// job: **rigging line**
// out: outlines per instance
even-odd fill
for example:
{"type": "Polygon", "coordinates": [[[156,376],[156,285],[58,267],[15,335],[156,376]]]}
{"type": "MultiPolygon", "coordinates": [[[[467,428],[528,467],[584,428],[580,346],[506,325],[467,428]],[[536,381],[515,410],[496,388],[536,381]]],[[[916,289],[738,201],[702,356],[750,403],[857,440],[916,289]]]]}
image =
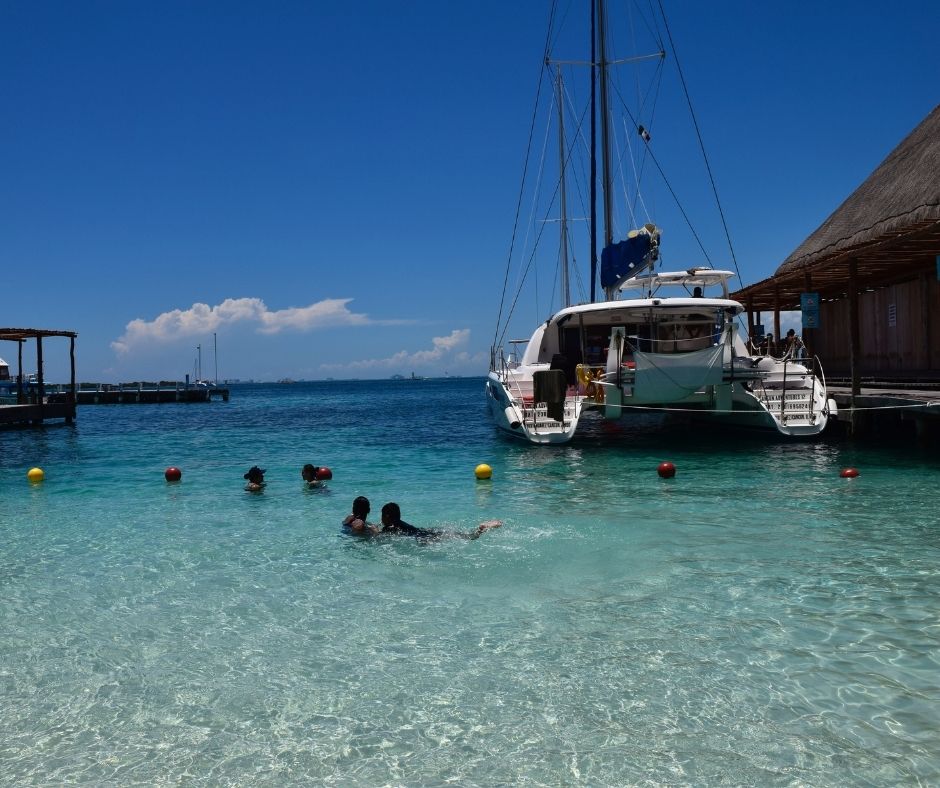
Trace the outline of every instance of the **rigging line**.
{"type": "Polygon", "coordinates": [[[743,283],[737,261],[723,209],[718,194],[716,185],[699,126],[678,56],[677,50],[670,30],[663,6],[662,0],[658,0],[660,11],[665,29],[676,64],[678,72],[695,130],[719,213],[725,233],[734,267],[739,279],[743,283]]]}
{"type": "MultiPolygon", "coordinates": [[[[520,284],[507,315],[506,322],[501,334],[499,334],[499,341],[493,345],[495,347],[501,345],[508,330],[508,325],[522,292],[522,286],[527,278],[540,243],[541,237],[548,225],[548,222],[543,222],[540,228],[527,263],[524,269],[520,284]]],[[[556,179],[555,188],[548,206],[546,210],[546,216],[550,213],[559,194],[561,180],[560,177],[556,179]]],[[[567,166],[567,158],[562,166],[567,166]]]]}
{"type": "MultiPolygon", "coordinates": [[[[647,150],[644,146],[644,153],[639,171],[637,168],[630,139],[631,135],[624,118],[623,124],[628,147],[630,150],[630,159],[634,177],[636,189],[630,212],[633,217],[635,215],[637,202],[639,202],[647,221],[652,221],[649,210],[643,197],[641,186],[643,163],[645,163],[647,150]]],[[[633,227],[638,226],[634,223],[633,227]]]]}
{"type": "MultiPolygon", "coordinates": [[[[496,338],[499,334],[499,328],[502,318],[502,314],[505,301],[509,275],[524,191],[535,124],[541,93],[543,78],[544,59],[542,65],[540,63],[536,97],[531,120],[522,180],[517,201],[516,211],[504,278],[494,337],[494,348],[496,344],[496,338]]],[[[543,56],[548,57],[552,30],[558,0],[552,3],[543,56]]]]}
{"type": "Polygon", "coordinates": [[[640,188],[636,165],[634,157],[632,145],[630,141],[631,136],[624,120],[623,124],[625,133],[626,150],[620,157],[618,164],[618,171],[620,176],[621,186],[623,192],[625,205],[630,216],[630,228],[637,227],[635,212],[635,200],[631,200],[623,172],[622,161],[625,154],[630,161],[636,187],[637,196],[641,201],[642,206],[648,221],[649,219],[649,214],[640,194],[640,188]]]}
{"type": "MultiPolygon", "coordinates": [[[[541,237],[547,226],[547,222],[543,222],[537,236],[527,263],[522,273],[515,296],[508,311],[505,324],[501,332],[497,325],[497,334],[494,340],[494,347],[500,346],[503,342],[509,327],[509,323],[521,295],[523,285],[527,278],[539,246],[541,237]]],[[[546,211],[546,216],[550,213],[559,194],[561,180],[560,176],[556,179],[555,188],[546,211]]],[[[567,168],[573,151],[573,147],[567,151],[562,167],[567,168]]],[[[543,163],[544,161],[544,151],[547,145],[547,135],[546,141],[543,145],[543,163]]],[[[581,124],[585,116],[582,115],[581,124]]],[[[541,174],[538,182],[541,183],[541,174]]]]}
{"type": "MultiPolygon", "coordinates": [[[[500,346],[504,341],[508,325],[520,297],[522,289],[521,284],[508,310],[506,324],[502,332],[499,336],[499,340],[494,344],[494,348],[500,346]]],[[[543,223],[537,237],[532,251],[522,277],[522,284],[527,278],[537,251],[541,236],[548,224],[543,223]]],[[[554,196],[549,206],[554,205],[554,196]]],[[[555,195],[557,195],[557,185],[555,195]]]]}
{"type": "MultiPolygon", "coordinates": [[[[522,247],[522,251],[523,257],[528,248],[531,231],[535,224],[534,218],[538,208],[537,199],[541,191],[541,186],[545,168],[546,153],[550,135],[551,127],[551,119],[546,125],[538,170],[538,175],[533,192],[534,196],[533,201],[526,226],[526,235],[522,247]]],[[[516,283],[516,288],[521,288],[524,279],[516,283]]],[[[553,114],[550,107],[549,109],[549,119],[553,114]]],[[[536,284],[536,303],[537,305],[538,292],[536,284]]],[[[554,97],[551,102],[554,104],[554,97]]]]}
{"type": "MultiPolygon", "coordinates": [[[[589,152],[588,142],[584,135],[584,121],[587,115],[588,105],[585,105],[572,137],[571,148],[569,158],[574,156],[577,143],[581,142],[582,147],[579,152],[589,152]]],[[[580,179],[576,176],[573,180],[580,203],[582,216],[588,213],[584,194],[582,190],[582,179],[587,182],[587,174],[584,168],[584,157],[578,156],[575,161],[580,165],[580,179]]],[[[568,82],[564,86],[567,105],[572,117],[577,118],[573,100],[569,92],[568,82]]]]}
{"type": "MultiPolygon", "coordinates": [[[[646,124],[646,128],[651,128],[664,73],[664,65],[666,53],[661,33],[658,28],[654,30],[650,23],[650,18],[655,24],[656,16],[651,4],[648,18],[637,1],[629,5],[636,12],[629,14],[629,31],[632,44],[632,51],[638,51],[636,40],[637,25],[636,18],[640,18],[648,33],[658,48],[657,52],[659,56],[655,70],[645,88],[641,84],[641,69],[633,69],[639,118],[642,118],[651,92],[653,96],[649,120],[646,124]]],[[[613,70],[611,78],[615,91],[622,94],[618,70],[613,70]]],[[[640,167],[640,175],[637,179],[638,198],[640,185],[645,157],[640,167]]],[[[636,198],[634,198],[632,207],[628,209],[630,213],[636,215],[636,198]]],[[[649,220],[649,209],[644,205],[643,207],[649,220]]],[[[621,94],[621,103],[625,103],[621,94]]],[[[632,166],[636,171],[636,162],[632,166]]]]}
{"type": "MultiPolygon", "coordinates": [[[[706,261],[712,266],[711,260],[702,242],[682,204],[674,190],[658,160],[647,142],[645,146],[647,154],[658,170],[667,188],[697,243],[706,261]]],[[[638,123],[615,86],[615,90],[625,111],[636,128],[638,128],[638,123]]]]}
{"type": "MultiPolygon", "coordinates": [[[[645,109],[649,104],[649,113],[645,126],[648,130],[654,127],[654,120],[664,75],[665,51],[662,46],[661,40],[657,36],[657,41],[660,45],[660,52],[663,53],[658,62],[654,73],[650,79],[645,91],[641,92],[638,85],[638,114],[640,118],[644,117],[645,109]]],[[[636,213],[636,204],[639,199],[648,220],[651,218],[650,211],[643,198],[640,186],[645,168],[646,160],[646,151],[644,147],[644,154],[640,159],[639,171],[637,171],[636,160],[632,162],[636,180],[636,195],[633,201],[633,212],[636,213]]],[[[625,130],[628,141],[631,135],[624,124],[625,130]]]]}
{"type": "MultiPolygon", "coordinates": [[[[572,250],[572,267],[577,283],[577,289],[582,303],[586,300],[586,296],[578,262],[577,253],[572,250]]],[[[573,249],[573,236],[570,235],[570,228],[569,230],[569,248],[573,249]]]]}
{"type": "MultiPolygon", "coordinates": [[[[654,128],[654,120],[663,79],[664,73],[664,58],[660,63],[657,69],[657,75],[655,91],[652,101],[652,105],[648,119],[648,128],[654,128]]],[[[643,200],[639,190],[639,185],[642,181],[644,171],[647,159],[647,148],[644,147],[644,154],[640,162],[637,185],[637,197],[634,202],[638,199],[643,200]]],[[[643,207],[649,219],[648,209],[644,202],[643,207]]]]}

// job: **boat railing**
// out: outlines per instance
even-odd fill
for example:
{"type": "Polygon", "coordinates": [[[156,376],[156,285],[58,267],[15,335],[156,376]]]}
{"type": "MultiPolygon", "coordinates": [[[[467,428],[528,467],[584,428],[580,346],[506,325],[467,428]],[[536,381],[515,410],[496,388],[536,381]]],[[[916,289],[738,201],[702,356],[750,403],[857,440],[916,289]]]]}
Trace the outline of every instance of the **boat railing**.
{"type": "Polygon", "coordinates": [[[816,418],[816,395],[818,390],[826,391],[825,377],[821,362],[815,354],[812,358],[792,358],[788,355],[774,360],[782,367],[777,367],[776,374],[772,379],[765,375],[754,379],[752,391],[769,411],[773,406],[775,415],[782,424],[794,418],[806,418],[813,423],[816,418]],[[810,379],[810,384],[808,392],[805,384],[805,378],[808,371],[810,379]],[[779,412],[777,409],[779,397],[779,412]]]}
{"type": "Polygon", "coordinates": [[[715,346],[722,342],[722,338],[718,330],[710,333],[695,337],[655,338],[641,337],[637,335],[630,335],[626,336],[625,350],[668,354],[687,352],[692,352],[715,346]]]}

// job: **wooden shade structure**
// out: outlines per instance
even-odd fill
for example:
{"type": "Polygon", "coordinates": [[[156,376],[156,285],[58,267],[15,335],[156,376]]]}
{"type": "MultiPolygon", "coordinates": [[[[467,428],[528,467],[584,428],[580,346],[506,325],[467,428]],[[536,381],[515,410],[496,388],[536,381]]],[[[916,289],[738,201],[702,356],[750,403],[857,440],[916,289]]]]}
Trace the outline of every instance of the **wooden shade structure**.
{"type": "Polygon", "coordinates": [[[75,340],[77,332],[27,328],[0,328],[0,340],[17,342],[17,404],[6,410],[0,423],[21,423],[25,422],[40,424],[47,418],[64,418],[68,424],[74,420],[76,411],[75,340]],[[68,337],[70,341],[70,394],[64,403],[50,404],[45,402],[45,385],[43,367],[43,339],[49,337],[68,337]],[[33,339],[37,342],[37,389],[34,403],[30,401],[30,393],[25,390],[22,363],[22,350],[24,342],[33,339]]]}
{"type": "Polygon", "coordinates": [[[822,327],[811,332],[834,349],[837,332],[848,339],[853,390],[858,389],[859,361],[863,358],[876,373],[900,369],[937,370],[940,350],[940,321],[930,316],[940,309],[938,282],[940,251],[940,109],[939,105],[898,145],[868,178],[781,264],[773,276],[736,292],[731,296],[745,304],[752,327],[756,311],[773,311],[779,336],[779,311],[800,309],[800,295],[805,292],[817,292],[821,303],[822,327]],[[879,320],[892,307],[909,336],[895,339],[894,355],[879,320]],[[859,299],[863,295],[908,282],[890,295],[891,303],[883,309],[877,298],[859,299]],[[862,321],[871,322],[872,348],[863,349],[862,321]],[[847,315],[849,325],[839,325],[847,315]]]}

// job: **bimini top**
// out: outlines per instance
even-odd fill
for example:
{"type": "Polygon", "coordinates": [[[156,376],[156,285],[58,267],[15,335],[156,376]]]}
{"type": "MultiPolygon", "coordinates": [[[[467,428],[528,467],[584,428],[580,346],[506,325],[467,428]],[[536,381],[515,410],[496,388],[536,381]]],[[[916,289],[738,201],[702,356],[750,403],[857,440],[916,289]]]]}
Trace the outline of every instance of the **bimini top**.
{"type": "Polygon", "coordinates": [[[687,288],[699,287],[704,288],[718,285],[722,287],[723,297],[728,299],[728,281],[736,275],[732,271],[696,267],[685,271],[671,272],[662,272],[645,276],[641,275],[628,279],[620,285],[620,291],[638,289],[654,293],[664,286],[681,286],[687,288]]]}

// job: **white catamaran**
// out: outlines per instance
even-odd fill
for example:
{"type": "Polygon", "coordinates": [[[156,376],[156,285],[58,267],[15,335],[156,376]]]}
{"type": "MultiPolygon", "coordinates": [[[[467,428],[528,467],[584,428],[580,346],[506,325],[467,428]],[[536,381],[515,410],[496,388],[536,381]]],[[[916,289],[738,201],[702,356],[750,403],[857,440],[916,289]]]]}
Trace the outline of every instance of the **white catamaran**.
{"type": "MultiPolygon", "coordinates": [[[[818,359],[801,359],[795,347],[778,357],[770,347],[762,354],[738,333],[742,304],[729,298],[729,280],[736,274],[699,265],[675,272],[660,272],[660,230],[652,222],[628,233],[627,239],[615,244],[611,224],[611,160],[607,70],[614,63],[606,58],[605,0],[596,0],[596,32],[591,33],[600,55],[590,59],[599,76],[602,173],[605,234],[600,270],[603,300],[593,299],[596,258],[592,251],[592,291],[590,302],[572,305],[568,294],[567,231],[564,170],[571,155],[564,143],[562,71],[557,67],[556,86],[561,163],[558,190],[561,212],[561,292],[565,305],[537,327],[529,340],[508,340],[509,345],[526,345],[520,357],[504,350],[498,327],[485,392],[494,424],[509,434],[540,445],[571,441],[583,416],[590,411],[605,419],[618,419],[649,411],[708,419],[792,437],[818,436],[835,412],[818,359]]],[[[634,124],[639,137],[648,145],[650,134],[642,125],[634,124]]],[[[594,246],[592,197],[592,250],[594,246]]]]}

